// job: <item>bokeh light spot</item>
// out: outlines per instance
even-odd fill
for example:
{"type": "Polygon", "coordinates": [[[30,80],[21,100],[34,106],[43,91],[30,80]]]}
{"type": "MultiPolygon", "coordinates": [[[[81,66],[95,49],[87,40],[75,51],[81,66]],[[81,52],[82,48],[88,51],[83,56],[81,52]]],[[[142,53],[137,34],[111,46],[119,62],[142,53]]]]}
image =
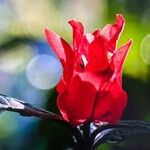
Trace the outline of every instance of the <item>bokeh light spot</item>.
{"type": "Polygon", "coordinates": [[[33,57],[29,63],[28,63],[26,71],[26,74],[29,81],[33,86],[39,89],[49,89],[55,87],[56,85],[59,81],[61,77],[62,73],[62,67],[59,60],[54,56],[50,55],[39,55],[34,57],[33,57]]]}
{"type": "Polygon", "coordinates": [[[149,34],[145,36],[141,43],[140,50],[141,56],[144,62],[145,63],[150,65],[150,34],[149,34]]]}

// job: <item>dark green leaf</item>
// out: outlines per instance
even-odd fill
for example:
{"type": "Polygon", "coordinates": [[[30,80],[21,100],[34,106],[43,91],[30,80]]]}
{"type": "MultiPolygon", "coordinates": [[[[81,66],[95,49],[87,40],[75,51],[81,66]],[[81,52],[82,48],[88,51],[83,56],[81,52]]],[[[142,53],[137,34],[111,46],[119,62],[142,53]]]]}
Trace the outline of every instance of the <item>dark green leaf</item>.
{"type": "Polygon", "coordinates": [[[59,116],[53,113],[37,107],[33,105],[19,100],[14,98],[3,95],[0,95],[0,111],[10,111],[19,113],[24,116],[35,116],[40,118],[54,120],[59,121],[63,121],[63,119],[59,116]]]}
{"type": "Polygon", "coordinates": [[[95,141],[93,143],[94,147],[98,145],[98,144],[107,143],[119,143],[131,137],[138,135],[146,134],[150,134],[150,122],[146,121],[138,120],[133,121],[129,120],[125,120],[127,121],[122,121],[116,125],[108,125],[97,128],[91,135],[91,140],[95,141]]]}

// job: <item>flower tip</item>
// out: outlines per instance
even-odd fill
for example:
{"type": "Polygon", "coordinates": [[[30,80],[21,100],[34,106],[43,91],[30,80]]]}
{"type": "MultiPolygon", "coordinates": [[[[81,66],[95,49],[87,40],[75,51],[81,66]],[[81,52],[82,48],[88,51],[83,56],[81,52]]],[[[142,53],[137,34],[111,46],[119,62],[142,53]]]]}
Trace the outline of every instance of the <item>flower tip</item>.
{"type": "Polygon", "coordinates": [[[68,20],[70,21],[72,20],[77,21],[77,19],[76,18],[72,18],[70,19],[68,20]]]}
{"type": "Polygon", "coordinates": [[[47,28],[44,29],[45,35],[46,35],[50,32],[47,28]]]}
{"type": "Polygon", "coordinates": [[[68,23],[71,24],[75,22],[78,22],[76,18],[72,18],[74,19],[69,19],[68,23]]]}
{"type": "Polygon", "coordinates": [[[132,45],[133,41],[131,38],[127,43],[128,43],[129,47],[132,45]]]}
{"type": "Polygon", "coordinates": [[[117,19],[118,17],[124,19],[123,15],[121,14],[116,14],[117,19]]]}
{"type": "Polygon", "coordinates": [[[125,20],[122,14],[116,14],[116,20],[118,20],[124,23],[125,23],[125,20]]]}
{"type": "Polygon", "coordinates": [[[128,52],[129,50],[130,49],[133,42],[133,40],[131,39],[127,42],[128,48],[128,52]]]}
{"type": "Polygon", "coordinates": [[[59,37],[59,35],[58,35],[54,32],[46,28],[44,30],[46,38],[48,39],[51,38],[55,38],[56,36],[59,37]]]}
{"type": "Polygon", "coordinates": [[[132,38],[129,40],[131,43],[132,44],[133,43],[133,39],[132,38]]]}

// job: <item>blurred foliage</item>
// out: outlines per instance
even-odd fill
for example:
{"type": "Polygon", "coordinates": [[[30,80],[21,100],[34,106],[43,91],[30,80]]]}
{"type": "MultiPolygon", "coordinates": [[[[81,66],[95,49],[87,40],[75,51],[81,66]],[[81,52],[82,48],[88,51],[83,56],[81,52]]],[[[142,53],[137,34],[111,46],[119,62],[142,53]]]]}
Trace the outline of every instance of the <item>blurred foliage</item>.
{"type": "MultiPolygon", "coordinates": [[[[67,22],[69,18],[76,18],[85,24],[87,32],[90,32],[96,28],[102,28],[105,24],[114,22],[116,14],[119,13],[123,14],[126,20],[126,25],[118,45],[120,46],[131,38],[133,39],[133,44],[126,60],[124,68],[123,85],[128,94],[128,104],[124,114],[123,119],[137,119],[150,120],[150,113],[149,109],[150,103],[150,66],[144,63],[140,54],[140,48],[143,38],[150,33],[150,0],[97,0],[93,1],[89,0],[38,0],[40,1],[32,0],[33,1],[28,0],[24,1],[20,0],[0,0],[0,29],[1,33],[0,40],[0,80],[1,84],[0,89],[1,93],[22,99],[45,108],[54,112],[59,113],[58,109],[56,106],[56,99],[57,95],[54,89],[42,91],[31,86],[26,76],[26,66],[33,57],[38,54],[51,54],[47,45],[43,43],[44,35],[44,29],[49,28],[61,35],[71,43],[71,29],[67,22]]],[[[72,145],[71,134],[66,128],[55,123],[33,118],[25,118],[14,114],[4,113],[0,115],[0,149],[18,150],[29,149],[41,150],[56,149],[66,149],[72,145]]],[[[136,137],[118,145],[105,144],[97,148],[97,150],[135,150],[139,149],[146,150],[150,149],[149,136],[142,136],[136,137]]]]}

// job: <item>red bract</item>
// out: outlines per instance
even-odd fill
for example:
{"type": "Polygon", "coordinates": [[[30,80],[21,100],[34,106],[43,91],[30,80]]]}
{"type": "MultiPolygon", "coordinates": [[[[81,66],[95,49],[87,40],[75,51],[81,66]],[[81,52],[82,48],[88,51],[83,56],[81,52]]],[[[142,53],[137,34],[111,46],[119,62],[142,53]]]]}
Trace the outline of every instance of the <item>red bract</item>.
{"type": "Polygon", "coordinates": [[[54,32],[47,30],[45,30],[47,40],[52,49],[53,49],[59,58],[62,64],[63,68],[63,74],[61,80],[57,86],[58,96],[57,103],[61,113],[64,119],[74,126],[76,126],[88,122],[100,123],[103,122],[113,123],[117,123],[120,118],[125,107],[127,102],[127,97],[126,93],[122,88],[122,66],[129,48],[132,42],[131,40],[124,45],[118,49],[116,47],[118,39],[123,28],[125,23],[124,19],[121,15],[117,15],[116,22],[112,25],[108,24],[102,29],[97,30],[91,33],[84,34],[84,29],[83,25],[79,22],[75,20],[70,20],[69,23],[73,30],[73,48],[67,42],[54,32]]]}

